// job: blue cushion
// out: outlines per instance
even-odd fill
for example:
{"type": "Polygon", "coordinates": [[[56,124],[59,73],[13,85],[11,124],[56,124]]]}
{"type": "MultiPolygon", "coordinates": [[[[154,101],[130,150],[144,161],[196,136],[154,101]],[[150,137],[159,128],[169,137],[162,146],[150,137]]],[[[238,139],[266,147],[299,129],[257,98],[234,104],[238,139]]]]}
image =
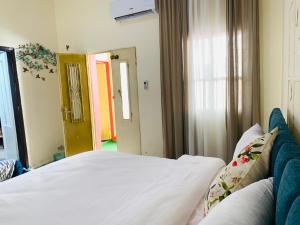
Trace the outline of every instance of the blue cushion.
{"type": "Polygon", "coordinates": [[[294,159],[288,162],[283,172],[280,184],[278,191],[276,203],[276,225],[284,225],[285,223],[291,206],[296,197],[300,196],[300,160],[294,159]]]}
{"type": "Polygon", "coordinates": [[[299,146],[294,143],[284,143],[280,149],[276,159],[274,171],[273,189],[275,198],[276,199],[277,194],[280,183],[281,178],[286,165],[288,162],[289,161],[293,159],[299,159],[300,161],[300,150],[299,146]]]}
{"type": "Polygon", "coordinates": [[[278,127],[279,130],[278,135],[275,141],[274,142],[272,149],[270,163],[270,176],[274,176],[274,171],[275,163],[277,156],[278,153],[283,144],[288,143],[296,143],[295,139],[292,134],[288,127],[280,109],[276,108],[274,108],[270,116],[269,125],[269,129],[270,131],[277,127],[278,127]]]}
{"type": "Polygon", "coordinates": [[[273,130],[274,128],[278,127],[279,130],[283,130],[286,129],[287,125],[282,113],[280,109],[275,107],[271,113],[269,120],[269,131],[273,130]]]}
{"type": "Polygon", "coordinates": [[[23,174],[23,166],[21,162],[20,161],[16,161],[15,164],[13,175],[13,177],[15,177],[23,174]]]}
{"type": "Polygon", "coordinates": [[[285,225],[299,225],[300,223],[300,196],[298,196],[294,201],[292,205],[288,214],[287,219],[285,225]]]}

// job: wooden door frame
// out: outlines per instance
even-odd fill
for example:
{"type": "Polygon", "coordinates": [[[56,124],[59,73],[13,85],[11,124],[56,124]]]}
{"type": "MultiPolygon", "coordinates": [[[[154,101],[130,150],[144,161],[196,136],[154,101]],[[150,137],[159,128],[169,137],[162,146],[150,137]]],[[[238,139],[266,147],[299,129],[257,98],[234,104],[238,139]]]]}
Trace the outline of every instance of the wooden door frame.
{"type": "Polygon", "coordinates": [[[27,150],[26,137],[24,124],[23,113],[20,94],[18,77],[16,63],[15,52],[14,48],[0,46],[0,51],[4,52],[7,54],[10,83],[12,97],[15,122],[17,137],[19,155],[19,159],[23,165],[24,167],[28,168],[28,154],[27,150]]]}

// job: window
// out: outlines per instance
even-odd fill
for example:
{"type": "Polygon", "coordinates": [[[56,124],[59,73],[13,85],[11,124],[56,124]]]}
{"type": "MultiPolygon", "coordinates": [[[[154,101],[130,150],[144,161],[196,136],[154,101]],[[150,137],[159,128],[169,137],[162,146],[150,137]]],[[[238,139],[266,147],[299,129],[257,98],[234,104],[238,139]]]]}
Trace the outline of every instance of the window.
{"type": "Polygon", "coordinates": [[[126,62],[121,62],[120,65],[120,74],[121,88],[122,106],[123,115],[123,119],[127,120],[131,119],[130,107],[129,92],[128,73],[128,63],[126,62]]]}

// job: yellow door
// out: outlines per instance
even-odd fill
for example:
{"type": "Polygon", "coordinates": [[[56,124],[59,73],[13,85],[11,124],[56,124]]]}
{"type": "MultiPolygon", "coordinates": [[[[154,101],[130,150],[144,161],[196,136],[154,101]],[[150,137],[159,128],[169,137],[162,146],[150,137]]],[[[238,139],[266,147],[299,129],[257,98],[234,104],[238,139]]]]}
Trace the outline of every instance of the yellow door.
{"type": "Polygon", "coordinates": [[[60,86],[63,123],[64,133],[64,137],[66,156],[70,156],[87,151],[92,150],[93,146],[92,136],[90,108],[89,99],[88,82],[86,60],[86,55],[68,54],[58,54],[58,67],[60,86]]]}

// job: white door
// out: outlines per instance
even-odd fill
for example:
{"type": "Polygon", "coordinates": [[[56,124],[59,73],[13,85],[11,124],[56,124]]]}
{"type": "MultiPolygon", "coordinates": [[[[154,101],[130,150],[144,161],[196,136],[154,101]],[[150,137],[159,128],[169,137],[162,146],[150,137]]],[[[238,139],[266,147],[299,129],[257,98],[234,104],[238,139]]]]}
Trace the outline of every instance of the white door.
{"type": "Polygon", "coordinates": [[[1,157],[8,159],[19,159],[18,150],[17,134],[16,131],[14,113],[13,106],[11,90],[8,66],[7,56],[5,52],[0,52],[0,116],[3,135],[4,152],[0,153],[1,157]]]}
{"type": "Polygon", "coordinates": [[[115,109],[115,114],[118,151],[123,152],[135,154],[141,154],[140,127],[138,95],[137,69],[136,66],[136,49],[134,48],[115,50],[111,52],[111,59],[113,83],[113,89],[115,109]]]}

